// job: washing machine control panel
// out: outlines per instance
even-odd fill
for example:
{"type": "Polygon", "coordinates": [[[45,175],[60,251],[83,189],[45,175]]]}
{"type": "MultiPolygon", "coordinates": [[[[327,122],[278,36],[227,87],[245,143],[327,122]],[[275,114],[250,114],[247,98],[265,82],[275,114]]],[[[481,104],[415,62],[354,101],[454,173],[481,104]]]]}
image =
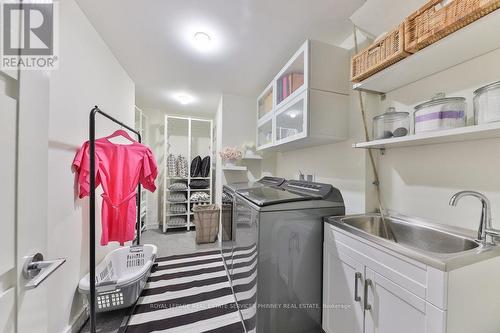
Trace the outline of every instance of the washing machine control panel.
{"type": "Polygon", "coordinates": [[[318,183],[298,180],[287,180],[281,187],[286,190],[293,192],[300,192],[301,194],[305,194],[318,197],[325,198],[329,195],[333,187],[329,184],[318,183]]]}

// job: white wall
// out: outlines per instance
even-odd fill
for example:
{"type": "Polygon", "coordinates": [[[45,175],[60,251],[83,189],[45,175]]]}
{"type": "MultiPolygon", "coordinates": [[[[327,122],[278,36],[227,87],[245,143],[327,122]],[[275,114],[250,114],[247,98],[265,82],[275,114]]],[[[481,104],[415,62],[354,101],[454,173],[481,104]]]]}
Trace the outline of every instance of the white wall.
{"type": "MultiPolygon", "coordinates": [[[[84,141],[88,140],[88,120],[90,109],[95,105],[133,127],[134,121],[134,84],[77,5],[74,0],[60,1],[60,66],[58,70],[51,73],[50,82],[49,155],[48,191],[49,195],[48,210],[48,249],[47,258],[65,257],[68,261],[61,267],[60,272],[47,280],[50,298],[49,311],[49,332],[64,332],[82,311],[83,302],[76,289],[80,278],[88,272],[88,199],[77,199],[77,189],[75,185],[75,177],[71,169],[71,164],[76,151],[84,141]]],[[[100,200],[98,199],[96,214],[98,224],[96,235],[97,263],[106,252],[116,247],[116,245],[100,246],[100,200]]],[[[99,118],[96,136],[100,137],[116,129],[107,119],[99,118]]]]}
{"type": "Polygon", "coordinates": [[[247,181],[251,181],[259,179],[264,175],[273,175],[275,172],[275,153],[266,153],[263,160],[242,160],[238,163],[247,167],[247,172],[237,171],[225,171],[221,170],[223,162],[218,153],[226,147],[236,147],[244,152],[242,146],[246,143],[256,143],[256,98],[224,93],[221,97],[215,120],[216,132],[217,164],[218,168],[217,172],[216,197],[217,202],[220,202],[222,185],[234,182],[247,181]]]}
{"type": "MultiPolygon", "coordinates": [[[[493,205],[492,209],[495,227],[500,228],[500,179],[499,175],[500,155],[500,139],[494,139],[386,150],[386,154],[379,158],[383,195],[386,206],[401,213],[428,218],[443,223],[474,229],[479,228],[480,206],[478,199],[463,199],[456,208],[448,205],[450,197],[456,192],[462,190],[474,190],[482,192],[489,197],[493,205]]],[[[465,96],[468,102],[468,115],[471,122],[473,113],[472,102],[473,90],[488,83],[500,80],[499,50],[495,51],[397,90],[387,95],[387,99],[381,105],[379,110],[380,114],[386,106],[395,105],[401,110],[410,112],[413,116],[413,107],[420,102],[428,100],[437,92],[445,92],[449,96],[465,96]]]]}
{"type": "MultiPolygon", "coordinates": [[[[278,153],[276,167],[276,175],[290,179],[298,179],[299,170],[307,174],[315,174],[315,181],[331,184],[340,190],[344,198],[347,213],[365,212],[366,170],[368,159],[365,151],[356,150],[352,148],[352,144],[359,141],[363,141],[364,133],[357,92],[353,92],[350,97],[349,120],[349,139],[343,142],[278,153]]],[[[372,105],[376,105],[374,96],[365,96],[365,103],[369,112],[374,109],[372,105]]],[[[332,117],[331,122],[336,121],[332,117]]]]}
{"type": "Polygon", "coordinates": [[[148,116],[148,120],[147,143],[155,156],[158,166],[158,175],[156,183],[158,189],[153,193],[147,191],[147,219],[146,223],[148,228],[158,228],[162,218],[162,208],[161,203],[163,192],[164,158],[164,113],[155,109],[142,109],[144,113],[148,116]]]}

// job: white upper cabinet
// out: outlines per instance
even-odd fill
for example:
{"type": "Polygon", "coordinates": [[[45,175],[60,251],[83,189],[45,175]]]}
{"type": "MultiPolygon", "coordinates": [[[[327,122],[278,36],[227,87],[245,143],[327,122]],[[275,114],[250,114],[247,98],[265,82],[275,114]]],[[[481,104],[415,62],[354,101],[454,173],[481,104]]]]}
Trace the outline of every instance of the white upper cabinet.
{"type": "Polygon", "coordinates": [[[268,149],[283,150],[329,143],[346,140],[348,136],[348,126],[347,118],[349,98],[349,56],[347,51],[338,47],[312,40],[307,40],[280,71],[257,99],[257,144],[258,150],[268,149]]]}
{"type": "Polygon", "coordinates": [[[275,117],[275,124],[274,141],[277,145],[306,137],[307,133],[307,94],[300,94],[294,99],[290,101],[276,112],[275,117]]]}
{"type": "Polygon", "coordinates": [[[272,114],[274,109],[274,97],[273,99],[274,87],[272,83],[267,86],[263,93],[259,96],[258,101],[258,119],[260,120],[272,114]]]}
{"type": "Polygon", "coordinates": [[[266,117],[260,121],[258,125],[257,142],[257,146],[261,148],[262,149],[270,147],[273,145],[273,133],[274,121],[273,117],[266,117]]]}

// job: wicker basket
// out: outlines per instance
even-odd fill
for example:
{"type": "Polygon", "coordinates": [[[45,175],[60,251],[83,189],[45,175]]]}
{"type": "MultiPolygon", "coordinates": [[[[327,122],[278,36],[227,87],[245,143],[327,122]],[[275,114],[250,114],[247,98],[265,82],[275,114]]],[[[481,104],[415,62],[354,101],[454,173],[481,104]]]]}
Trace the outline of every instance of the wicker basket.
{"type": "Polygon", "coordinates": [[[404,24],[400,24],[397,28],[383,36],[383,37],[361,52],[353,57],[351,63],[351,82],[359,82],[403,59],[409,55],[404,49],[404,24]]]}
{"type": "Polygon", "coordinates": [[[196,205],[193,207],[194,217],[194,221],[196,229],[196,244],[208,243],[214,243],[218,235],[219,227],[219,217],[220,211],[216,204],[210,205],[196,205]]]}
{"type": "MultiPolygon", "coordinates": [[[[405,51],[414,53],[458,30],[499,8],[500,8],[500,0],[431,0],[405,20],[405,51]]],[[[489,38],[485,35],[484,38],[489,38]]]]}

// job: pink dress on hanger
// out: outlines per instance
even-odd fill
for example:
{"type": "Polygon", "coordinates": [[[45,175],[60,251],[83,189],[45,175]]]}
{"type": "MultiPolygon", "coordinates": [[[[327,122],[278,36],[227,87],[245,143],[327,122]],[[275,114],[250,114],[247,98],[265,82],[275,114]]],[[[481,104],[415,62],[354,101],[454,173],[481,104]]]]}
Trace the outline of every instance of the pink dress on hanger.
{"type": "MultiPolygon", "coordinates": [[[[137,220],[136,203],[137,187],[139,182],[148,190],[152,192],[156,191],[155,180],[158,174],[156,161],[150,149],[144,145],[137,142],[130,144],[115,144],[105,138],[95,140],[95,186],[103,185],[101,220],[102,228],[101,245],[106,245],[111,241],[117,241],[122,245],[128,241],[135,240],[135,225],[137,220]]],[[[88,141],[82,145],[75,157],[72,165],[76,170],[80,198],[90,195],[90,146],[88,141]]]]}

